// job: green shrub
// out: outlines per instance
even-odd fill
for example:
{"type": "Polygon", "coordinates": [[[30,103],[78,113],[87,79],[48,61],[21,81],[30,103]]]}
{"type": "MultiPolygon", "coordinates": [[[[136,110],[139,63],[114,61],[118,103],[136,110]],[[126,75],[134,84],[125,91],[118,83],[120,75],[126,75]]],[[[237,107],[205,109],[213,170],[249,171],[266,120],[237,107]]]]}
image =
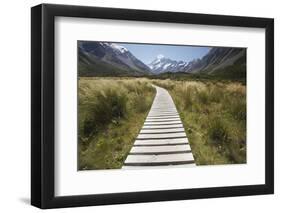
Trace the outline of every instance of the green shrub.
{"type": "Polygon", "coordinates": [[[132,146],[139,131],[142,126],[148,111],[152,103],[155,92],[155,89],[145,79],[113,78],[80,78],[79,81],[79,133],[79,160],[78,167],[83,170],[88,169],[116,169],[121,167],[132,146]]]}
{"type": "Polygon", "coordinates": [[[209,89],[209,98],[211,102],[215,102],[218,103],[222,101],[224,97],[224,93],[223,89],[216,85],[217,86],[211,86],[209,89]]]}
{"type": "Polygon", "coordinates": [[[146,96],[142,94],[138,94],[134,96],[133,103],[133,107],[136,112],[138,112],[142,113],[147,111],[150,106],[150,103],[148,102],[146,97],[144,97],[146,96]]]}
{"type": "Polygon", "coordinates": [[[127,97],[126,93],[121,90],[119,91],[112,89],[106,89],[103,91],[101,91],[97,93],[95,98],[95,102],[91,104],[90,109],[84,121],[84,132],[85,136],[89,136],[90,134],[94,134],[99,131],[98,130],[103,128],[105,126],[113,121],[118,121],[118,119],[123,118],[126,116],[127,110],[127,97]]]}
{"type": "Polygon", "coordinates": [[[227,154],[229,159],[234,163],[246,163],[246,145],[244,140],[236,140],[231,138],[231,140],[230,138],[226,147],[226,154],[227,154]]]}
{"type": "Polygon", "coordinates": [[[97,124],[94,119],[94,117],[86,117],[84,121],[83,130],[83,135],[87,137],[93,133],[97,131],[96,124],[97,126],[97,124]]]}
{"type": "Polygon", "coordinates": [[[197,95],[196,93],[199,102],[202,104],[208,104],[209,100],[208,91],[204,89],[205,90],[197,90],[197,95]]]}
{"type": "Polygon", "coordinates": [[[228,131],[226,126],[223,122],[219,117],[217,117],[209,119],[209,124],[207,128],[208,128],[207,133],[208,137],[213,144],[220,145],[225,144],[223,143],[227,142],[229,135],[228,136],[228,131]]]}
{"type": "Polygon", "coordinates": [[[180,91],[182,93],[182,97],[181,99],[183,106],[185,110],[191,109],[193,104],[192,97],[192,90],[190,88],[186,88],[180,91]]]}
{"type": "Polygon", "coordinates": [[[232,102],[230,106],[230,109],[229,109],[234,118],[238,120],[244,120],[245,122],[246,118],[246,100],[242,98],[235,98],[232,102]]]}

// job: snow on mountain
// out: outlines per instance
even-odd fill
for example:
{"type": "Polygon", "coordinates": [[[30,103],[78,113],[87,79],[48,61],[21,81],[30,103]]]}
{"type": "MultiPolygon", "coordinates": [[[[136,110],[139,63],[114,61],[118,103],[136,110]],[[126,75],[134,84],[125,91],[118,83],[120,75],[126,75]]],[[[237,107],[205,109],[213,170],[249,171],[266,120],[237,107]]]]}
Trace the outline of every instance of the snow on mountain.
{"type": "Polygon", "coordinates": [[[154,74],[158,74],[166,72],[179,72],[184,71],[188,63],[183,61],[178,61],[167,58],[161,54],[160,54],[150,63],[148,65],[154,74]]]}
{"type": "Polygon", "coordinates": [[[162,60],[160,59],[165,58],[165,56],[161,54],[160,53],[157,57],[157,59],[162,60]]]}
{"type": "Polygon", "coordinates": [[[235,65],[237,70],[239,68],[242,74],[246,70],[242,67],[246,64],[246,50],[243,48],[213,47],[215,48],[211,48],[209,52],[201,58],[196,58],[189,62],[179,61],[174,60],[167,58],[162,55],[159,55],[150,63],[148,65],[154,74],[158,74],[166,72],[177,72],[196,73],[200,73],[204,72],[206,74],[216,73],[217,71],[221,72],[235,69],[233,68],[235,65]],[[224,69],[227,68],[232,66],[232,69],[224,69]]]}
{"type": "Polygon", "coordinates": [[[172,64],[170,63],[168,63],[164,65],[163,68],[166,69],[172,64]]]}
{"type": "Polygon", "coordinates": [[[83,41],[79,41],[79,51],[81,51],[85,57],[83,59],[83,63],[87,62],[88,65],[92,63],[93,67],[98,59],[98,61],[128,72],[132,72],[132,74],[146,74],[150,73],[150,68],[141,61],[134,56],[130,51],[121,45],[115,43],[103,42],[83,41]]]}
{"type": "Polygon", "coordinates": [[[128,52],[128,51],[125,47],[118,45],[114,43],[101,42],[102,45],[105,45],[114,49],[118,51],[123,54],[126,52],[128,52]]]}
{"type": "Polygon", "coordinates": [[[138,59],[127,49],[120,44],[107,42],[78,41],[79,55],[79,66],[83,67],[83,72],[88,76],[95,76],[96,73],[103,74],[103,72],[108,75],[112,75],[117,72],[121,75],[134,75],[159,74],[167,72],[174,72],[199,73],[212,74],[218,72],[222,72],[230,70],[229,72],[233,72],[234,68],[243,74],[246,66],[246,50],[243,48],[231,48],[217,47],[211,48],[207,54],[200,58],[194,59],[188,62],[173,60],[161,54],[156,57],[152,62],[146,65],[142,61],[138,59]],[[233,67],[230,69],[225,69],[225,68],[233,67]]]}

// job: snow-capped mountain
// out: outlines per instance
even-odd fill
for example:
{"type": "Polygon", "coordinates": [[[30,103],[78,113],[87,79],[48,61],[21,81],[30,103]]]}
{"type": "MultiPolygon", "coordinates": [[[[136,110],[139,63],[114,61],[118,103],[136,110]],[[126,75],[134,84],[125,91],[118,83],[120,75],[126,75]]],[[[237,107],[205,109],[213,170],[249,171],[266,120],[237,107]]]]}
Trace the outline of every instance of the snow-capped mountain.
{"type": "Polygon", "coordinates": [[[188,64],[187,62],[182,61],[178,61],[167,58],[162,55],[158,55],[152,62],[148,64],[151,70],[154,74],[158,74],[166,72],[180,72],[185,70],[188,64]]]}
{"type": "Polygon", "coordinates": [[[131,75],[135,75],[150,74],[150,68],[141,61],[134,56],[131,52],[121,45],[115,43],[103,42],[79,41],[78,44],[79,57],[79,61],[80,75],[85,76],[106,75],[110,75],[114,74],[117,75],[124,75],[122,74],[131,75]]]}
{"type": "Polygon", "coordinates": [[[210,49],[208,53],[201,57],[188,62],[173,60],[162,55],[158,55],[152,62],[146,65],[142,61],[138,59],[127,49],[118,43],[84,41],[78,41],[78,56],[79,76],[138,76],[155,74],[155,75],[168,72],[176,73],[181,72],[192,73],[196,74],[200,73],[209,74],[229,74],[245,76],[246,70],[246,49],[242,48],[214,47],[210,49]]]}
{"type": "Polygon", "coordinates": [[[148,65],[154,74],[158,74],[168,72],[172,72],[177,73],[175,72],[198,73],[213,74],[230,72],[238,72],[242,75],[244,75],[246,71],[245,69],[246,63],[246,50],[243,48],[214,47],[209,50],[209,52],[201,58],[196,58],[189,62],[179,61],[174,60],[167,58],[162,55],[159,55],[148,65]]]}

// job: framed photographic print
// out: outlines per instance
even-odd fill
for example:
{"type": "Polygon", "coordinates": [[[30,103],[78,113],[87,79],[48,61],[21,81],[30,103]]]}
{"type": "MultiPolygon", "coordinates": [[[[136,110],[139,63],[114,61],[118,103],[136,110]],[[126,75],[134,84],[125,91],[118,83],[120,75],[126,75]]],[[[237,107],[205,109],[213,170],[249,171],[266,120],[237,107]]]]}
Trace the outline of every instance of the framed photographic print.
{"type": "Polygon", "coordinates": [[[42,4],[31,8],[32,89],[31,192],[31,204],[41,208],[51,208],[189,199],[266,194],[273,193],[274,187],[274,20],[267,18],[262,18],[123,9],[42,4]]]}

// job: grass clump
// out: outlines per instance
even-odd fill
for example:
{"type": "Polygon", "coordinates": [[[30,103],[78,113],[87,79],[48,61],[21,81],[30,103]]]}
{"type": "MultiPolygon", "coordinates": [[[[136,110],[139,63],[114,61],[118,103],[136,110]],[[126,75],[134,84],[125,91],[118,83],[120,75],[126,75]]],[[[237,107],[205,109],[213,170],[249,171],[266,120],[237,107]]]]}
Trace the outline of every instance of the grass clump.
{"type": "Polygon", "coordinates": [[[246,87],[244,84],[237,82],[204,81],[182,80],[159,80],[153,79],[154,84],[158,85],[167,89],[171,95],[181,116],[191,147],[197,165],[225,164],[246,163],[246,87]]]}
{"type": "Polygon", "coordinates": [[[226,125],[223,123],[221,118],[220,117],[216,117],[209,120],[207,131],[208,139],[209,137],[210,142],[216,145],[221,146],[227,141],[229,136],[228,135],[228,131],[226,125]]]}
{"type": "Polygon", "coordinates": [[[142,79],[114,78],[79,78],[79,134],[78,141],[79,153],[78,170],[97,169],[110,169],[121,168],[126,157],[142,125],[151,105],[155,94],[155,89],[146,80],[142,79]]]}
{"type": "Polygon", "coordinates": [[[197,91],[197,94],[196,95],[199,102],[199,103],[205,105],[203,104],[208,104],[209,99],[209,95],[207,91],[204,89],[205,90],[201,90],[197,91]]]}
{"type": "Polygon", "coordinates": [[[197,165],[210,165],[246,163],[246,86],[239,82],[207,80],[202,81],[196,80],[173,80],[167,79],[163,80],[155,79],[150,80],[141,78],[88,78],[79,78],[79,163],[78,167],[80,170],[95,169],[106,169],[121,168],[143,124],[154,98],[155,90],[151,85],[154,84],[167,89],[171,95],[175,103],[181,118],[189,140],[195,160],[197,165]]]}
{"type": "Polygon", "coordinates": [[[89,136],[96,133],[107,125],[112,122],[118,122],[120,119],[125,117],[127,113],[127,103],[128,99],[124,91],[120,91],[114,90],[110,88],[107,88],[102,91],[98,91],[96,94],[95,101],[89,106],[89,110],[86,117],[84,121],[84,129],[83,131],[85,136],[89,136]]]}

